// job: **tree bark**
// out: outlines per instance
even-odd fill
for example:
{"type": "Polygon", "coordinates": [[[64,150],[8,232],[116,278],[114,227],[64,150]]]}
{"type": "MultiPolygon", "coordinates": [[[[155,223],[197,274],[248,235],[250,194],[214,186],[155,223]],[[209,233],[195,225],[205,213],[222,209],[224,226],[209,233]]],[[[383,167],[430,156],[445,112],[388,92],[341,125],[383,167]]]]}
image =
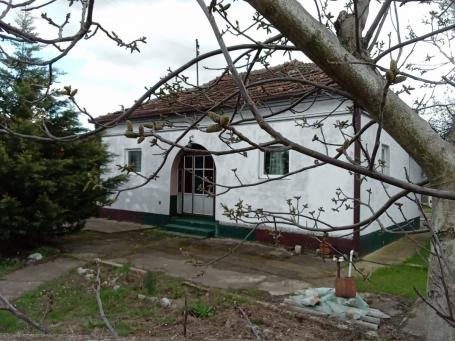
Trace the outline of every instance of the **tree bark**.
{"type": "MultiPolygon", "coordinates": [[[[435,234],[439,240],[440,249],[439,251],[444,257],[447,263],[443,262],[434,255],[430,255],[429,259],[428,274],[427,295],[430,304],[434,305],[444,314],[449,316],[455,313],[455,242],[455,201],[444,199],[433,198],[433,204],[432,223],[435,234]],[[442,279],[441,275],[445,276],[442,279]]],[[[435,310],[427,305],[428,314],[426,314],[427,319],[426,336],[427,340],[443,341],[448,340],[455,340],[455,326],[451,325],[442,318],[436,314],[435,310]]],[[[432,253],[436,252],[434,243],[432,246],[432,253]]],[[[455,186],[451,186],[453,190],[455,186]]]]}

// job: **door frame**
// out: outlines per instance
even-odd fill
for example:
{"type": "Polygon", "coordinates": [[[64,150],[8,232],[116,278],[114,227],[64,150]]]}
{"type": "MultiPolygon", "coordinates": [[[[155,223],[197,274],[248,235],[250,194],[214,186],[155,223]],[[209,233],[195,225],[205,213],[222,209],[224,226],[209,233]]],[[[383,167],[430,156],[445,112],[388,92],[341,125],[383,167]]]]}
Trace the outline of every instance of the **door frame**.
{"type": "MultiPolygon", "coordinates": [[[[186,216],[206,218],[215,220],[216,194],[216,186],[213,186],[214,196],[210,198],[212,202],[212,214],[204,214],[194,213],[194,196],[197,195],[208,197],[204,193],[200,194],[195,193],[196,189],[196,185],[195,181],[196,175],[196,170],[203,170],[203,177],[205,177],[205,171],[210,169],[213,173],[213,182],[216,183],[216,165],[212,155],[203,147],[200,145],[193,143],[191,146],[192,149],[200,149],[200,152],[186,152],[182,153],[179,156],[177,167],[177,203],[176,214],[179,216],[186,216]],[[192,181],[191,190],[192,200],[191,213],[184,211],[185,191],[185,157],[187,157],[190,156],[192,161],[191,171],[192,175],[191,177],[192,181]],[[196,159],[197,156],[204,156],[202,168],[195,167],[196,159]],[[211,158],[213,167],[209,168],[205,167],[206,158],[207,156],[211,158]],[[180,207],[180,213],[179,210],[179,205],[180,207]]],[[[203,190],[205,190],[205,186],[203,181],[202,186],[203,190]]]]}

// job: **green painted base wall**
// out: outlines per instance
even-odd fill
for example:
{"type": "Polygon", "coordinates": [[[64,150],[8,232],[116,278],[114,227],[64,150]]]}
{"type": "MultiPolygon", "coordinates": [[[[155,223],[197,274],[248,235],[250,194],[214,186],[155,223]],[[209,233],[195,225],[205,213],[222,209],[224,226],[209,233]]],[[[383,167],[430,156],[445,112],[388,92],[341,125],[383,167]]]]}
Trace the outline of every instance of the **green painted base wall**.
{"type": "Polygon", "coordinates": [[[164,225],[168,223],[170,217],[167,215],[158,214],[148,213],[142,213],[143,216],[142,221],[143,219],[143,224],[148,225],[158,225],[156,226],[164,225]]]}
{"type": "Polygon", "coordinates": [[[112,219],[120,221],[129,221],[141,224],[148,225],[161,225],[166,224],[169,220],[169,216],[167,215],[151,213],[132,211],[115,209],[107,208],[102,208],[99,212],[99,216],[105,218],[112,219]]]}
{"type": "MultiPolygon", "coordinates": [[[[233,226],[234,225],[226,225],[218,223],[217,225],[216,236],[219,237],[230,238],[235,239],[239,239],[243,240],[251,231],[251,229],[249,228],[233,226]]],[[[254,230],[248,237],[246,240],[253,241],[257,240],[256,239],[256,233],[254,230]]]]}
{"type": "Polygon", "coordinates": [[[170,198],[170,215],[172,216],[177,214],[177,196],[175,195],[171,195],[170,198]]]}
{"type": "MultiPolygon", "coordinates": [[[[403,234],[389,233],[379,230],[365,235],[361,235],[360,240],[360,254],[363,255],[370,253],[404,236],[403,234]]],[[[408,223],[404,222],[399,224],[388,227],[387,230],[392,231],[409,231],[418,230],[420,227],[420,217],[413,218],[415,219],[410,219],[408,223]]]]}
{"type": "MultiPolygon", "coordinates": [[[[171,216],[167,215],[142,212],[137,212],[122,210],[103,208],[100,212],[100,216],[103,217],[118,220],[132,221],[138,223],[147,225],[164,226],[170,221],[171,216]]],[[[403,236],[402,234],[390,233],[380,231],[376,231],[365,235],[361,235],[360,240],[360,254],[363,255],[370,253],[398,239],[403,236]]],[[[243,240],[251,231],[251,233],[246,240],[253,241],[259,240],[265,242],[257,234],[258,230],[252,232],[250,228],[232,225],[221,224],[213,219],[216,225],[216,237],[238,239],[243,240]]],[[[420,217],[409,220],[409,223],[402,223],[395,226],[388,227],[387,230],[394,231],[402,230],[407,231],[418,230],[420,226],[420,217]]],[[[289,232],[289,239],[295,240],[296,236],[289,232]]],[[[172,206],[172,196],[171,198],[171,208],[172,206]]],[[[303,236],[299,233],[299,237],[303,236]]],[[[176,205],[176,196],[175,203],[176,205]]]]}

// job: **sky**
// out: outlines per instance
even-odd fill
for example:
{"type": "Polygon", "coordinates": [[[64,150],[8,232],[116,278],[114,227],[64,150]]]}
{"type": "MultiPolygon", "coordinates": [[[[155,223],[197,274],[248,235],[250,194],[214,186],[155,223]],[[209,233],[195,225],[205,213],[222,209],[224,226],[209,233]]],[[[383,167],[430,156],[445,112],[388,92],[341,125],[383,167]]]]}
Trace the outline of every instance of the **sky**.
{"type": "MultiPolygon", "coordinates": [[[[143,36],[147,37],[147,44],[140,44],[141,53],[132,53],[120,47],[100,33],[89,40],[83,40],[61,61],[56,64],[57,69],[66,73],[59,77],[57,86],[70,85],[78,90],[77,101],[95,117],[118,110],[123,106],[128,107],[150,86],[166,74],[168,68],[175,69],[195,56],[195,39],[199,39],[200,51],[202,53],[218,48],[211,28],[195,0],[97,0],[94,14],[95,21],[100,22],[108,31],[114,31],[123,39],[127,41],[143,36]]],[[[248,24],[255,11],[243,1],[235,1],[229,12],[243,24],[248,24]]],[[[216,72],[203,70],[203,66],[216,67],[225,67],[225,62],[221,56],[200,64],[200,83],[204,83],[216,76],[216,72]]],[[[68,0],[59,0],[56,5],[46,8],[46,12],[57,22],[62,22],[68,10],[66,6],[68,0]]],[[[416,13],[404,12],[400,24],[404,27],[409,24],[418,25],[423,13],[416,13]]],[[[55,35],[55,29],[37,17],[35,24],[38,32],[45,36],[55,35]]],[[[77,29],[78,21],[77,12],[73,12],[67,32],[77,29]]],[[[244,38],[226,37],[228,45],[246,42],[244,38]]],[[[300,0],[309,11],[315,13],[314,8],[309,0],[300,0]]],[[[195,66],[185,73],[195,83],[195,66]]],[[[331,1],[330,5],[335,7],[334,15],[342,8],[336,4],[345,3],[331,1]]],[[[271,63],[279,63],[285,61],[286,57],[278,56],[271,63]]],[[[293,56],[304,61],[306,57],[299,53],[293,56]]],[[[257,37],[266,37],[259,31],[255,31],[257,37]]],[[[52,51],[46,50],[46,55],[52,55],[52,51]]],[[[371,6],[379,6],[375,0],[371,6]]]]}
{"type": "MultiPolygon", "coordinates": [[[[133,53],[123,48],[117,47],[115,43],[100,34],[87,41],[83,41],[66,57],[55,66],[67,73],[59,79],[62,86],[70,84],[78,90],[78,100],[95,116],[118,110],[122,104],[127,108],[149,87],[166,74],[169,68],[175,69],[195,56],[195,39],[199,39],[200,51],[202,53],[218,48],[209,24],[195,1],[191,0],[169,0],[141,1],[103,0],[98,2],[95,11],[95,18],[108,29],[114,31],[126,41],[143,36],[147,37],[147,44],[140,44],[141,53],[133,53]]],[[[203,66],[218,67],[225,67],[224,58],[216,58],[200,64],[200,84],[204,83],[216,76],[216,72],[203,71],[203,66]]],[[[244,5],[237,10],[243,18],[251,17],[253,13],[248,6],[244,5]]],[[[195,82],[196,68],[194,67],[184,74],[195,82]]],[[[231,39],[232,43],[240,43],[231,39]]]]}

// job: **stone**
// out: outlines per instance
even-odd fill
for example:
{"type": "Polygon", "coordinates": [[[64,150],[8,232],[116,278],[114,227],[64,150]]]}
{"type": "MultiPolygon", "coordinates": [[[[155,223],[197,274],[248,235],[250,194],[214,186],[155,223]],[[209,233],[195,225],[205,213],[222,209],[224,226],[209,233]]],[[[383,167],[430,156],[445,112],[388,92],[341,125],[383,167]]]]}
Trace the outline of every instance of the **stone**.
{"type": "Polygon", "coordinates": [[[375,331],[368,331],[366,332],[365,333],[365,337],[368,339],[378,339],[378,333],[375,331]]]}
{"type": "Polygon", "coordinates": [[[161,298],[159,302],[162,307],[167,308],[171,307],[172,303],[173,302],[169,299],[165,297],[161,298]]]}
{"type": "Polygon", "coordinates": [[[41,253],[32,253],[34,254],[30,254],[27,258],[28,262],[31,263],[39,261],[43,259],[43,257],[41,253]]]}
{"type": "Polygon", "coordinates": [[[344,330],[348,330],[350,328],[347,324],[343,323],[340,323],[336,325],[337,329],[344,330]]]}
{"type": "Polygon", "coordinates": [[[87,280],[91,280],[95,277],[93,273],[87,273],[86,272],[85,277],[87,280]]]}
{"type": "Polygon", "coordinates": [[[84,275],[89,272],[90,272],[90,269],[81,267],[78,267],[77,269],[77,273],[82,276],[83,275],[84,275]]]}
{"type": "Polygon", "coordinates": [[[147,296],[147,298],[150,302],[154,303],[158,303],[159,301],[158,297],[152,296],[147,296]]]}
{"type": "Polygon", "coordinates": [[[286,259],[292,257],[293,254],[285,249],[283,248],[275,248],[265,253],[266,256],[279,259],[286,259]]]}
{"type": "Polygon", "coordinates": [[[113,290],[116,291],[120,289],[121,287],[121,286],[117,284],[118,285],[114,285],[113,288],[113,290]]]}
{"type": "Polygon", "coordinates": [[[153,296],[147,296],[142,294],[138,294],[138,296],[137,296],[139,300],[146,300],[151,302],[152,303],[156,303],[160,300],[157,297],[153,296]]]}
{"type": "Polygon", "coordinates": [[[273,339],[273,333],[271,329],[265,328],[262,332],[265,339],[273,339]]]}

